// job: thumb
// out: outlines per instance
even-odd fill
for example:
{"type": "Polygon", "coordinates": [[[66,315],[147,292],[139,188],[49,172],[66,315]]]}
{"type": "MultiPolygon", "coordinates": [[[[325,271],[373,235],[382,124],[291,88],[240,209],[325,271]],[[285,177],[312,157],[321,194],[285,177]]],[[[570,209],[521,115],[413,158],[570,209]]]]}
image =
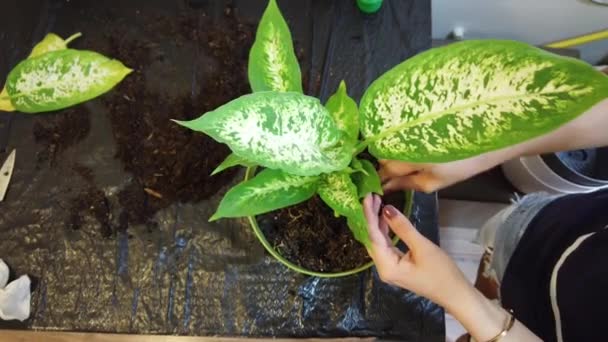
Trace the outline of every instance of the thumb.
{"type": "Polygon", "coordinates": [[[418,231],[405,216],[392,205],[388,205],[384,207],[382,214],[384,218],[393,232],[407,245],[410,250],[415,251],[415,250],[428,242],[428,240],[421,234],[418,231]]]}

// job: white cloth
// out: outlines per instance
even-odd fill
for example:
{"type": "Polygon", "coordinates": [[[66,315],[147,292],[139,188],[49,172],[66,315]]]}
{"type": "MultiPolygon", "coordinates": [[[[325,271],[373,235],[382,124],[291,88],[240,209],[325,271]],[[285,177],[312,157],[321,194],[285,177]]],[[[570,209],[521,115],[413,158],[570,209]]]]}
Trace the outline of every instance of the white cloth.
{"type": "Polygon", "coordinates": [[[0,319],[5,320],[11,320],[16,319],[22,321],[28,318],[30,314],[30,302],[31,298],[30,287],[31,282],[28,276],[24,275],[13,281],[7,284],[9,276],[9,269],[2,259],[0,259],[0,319]]]}

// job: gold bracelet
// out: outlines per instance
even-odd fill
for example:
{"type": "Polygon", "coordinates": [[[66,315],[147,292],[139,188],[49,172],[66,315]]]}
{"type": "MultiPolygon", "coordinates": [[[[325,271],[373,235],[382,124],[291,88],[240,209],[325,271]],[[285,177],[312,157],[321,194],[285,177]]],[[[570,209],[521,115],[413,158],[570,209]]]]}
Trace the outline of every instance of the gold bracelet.
{"type": "Polygon", "coordinates": [[[503,338],[503,337],[507,335],[507,334],[514,325],[515,321],[515,319],[512,311],[510,309],[508,312],[509,315],[502,331],[497,335],[493,338],[487,341],[488,342],[496,342],[503,338]]]}

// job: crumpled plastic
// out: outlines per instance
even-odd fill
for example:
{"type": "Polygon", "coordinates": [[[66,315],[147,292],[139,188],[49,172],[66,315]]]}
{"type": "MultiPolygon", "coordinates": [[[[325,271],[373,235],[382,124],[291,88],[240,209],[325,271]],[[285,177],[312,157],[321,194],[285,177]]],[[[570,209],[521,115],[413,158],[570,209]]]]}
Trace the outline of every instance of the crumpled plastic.
{"type": "Polygon", "coordinates": [[[30,287],[31,283],[30,279],[27,275],[23,275],[17,279],[9,283],[8,282],[10,270],[4,261],[0,258],[0,319],[5,320],[15,320],[25,321],[30,316],[30,304],[31,296],[30,287]]]}

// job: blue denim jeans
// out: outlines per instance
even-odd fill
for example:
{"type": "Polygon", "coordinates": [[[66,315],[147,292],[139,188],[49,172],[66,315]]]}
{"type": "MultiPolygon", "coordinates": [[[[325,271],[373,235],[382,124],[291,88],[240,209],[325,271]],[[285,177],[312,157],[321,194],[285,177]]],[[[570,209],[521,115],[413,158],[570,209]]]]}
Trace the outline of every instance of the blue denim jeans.
{"type": "Polygon", "coordinates": [[[545,193],[534,193],[514,200],[512,205],[502,210],[489,220],[484,225],[480,231],[479,239],[486,250],[492,251],[490,264],[487,269],[492,273],[492,277],[500,284],[507,266],[510,258],[529,224],[539,211],[543,209],[549,203],[564,195],[552,195],[545,193]]]}

